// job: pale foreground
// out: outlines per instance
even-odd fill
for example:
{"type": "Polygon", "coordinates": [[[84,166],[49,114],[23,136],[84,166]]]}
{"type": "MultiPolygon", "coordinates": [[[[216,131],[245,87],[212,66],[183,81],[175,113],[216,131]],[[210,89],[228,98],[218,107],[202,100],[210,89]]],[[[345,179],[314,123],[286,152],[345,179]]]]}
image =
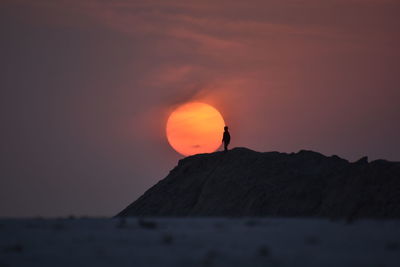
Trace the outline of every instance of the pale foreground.
{"type": "Polygon", "coordinates": [[[142,219],[132,218],[127,220],[113,219],[59,219],[55,220],[35,219],[14,220],[8,219],[0,220],[0,266],[118,266],[231,266],[386,266],[400,266],[400,221],[385,221],[363,220],[350,223],[343,221],[332,221],[321,219],[280,219],[276,218],[266,219],[249,218],[237,219],[203,218],[148,218],[142,219]]]}

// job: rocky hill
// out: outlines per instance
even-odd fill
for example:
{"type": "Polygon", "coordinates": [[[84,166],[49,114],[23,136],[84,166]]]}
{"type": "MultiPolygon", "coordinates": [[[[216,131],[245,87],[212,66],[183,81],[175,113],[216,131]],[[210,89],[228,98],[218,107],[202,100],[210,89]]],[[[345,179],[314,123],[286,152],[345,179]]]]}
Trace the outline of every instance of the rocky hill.
{"type": "Polygon", "coordinates": [[[400,162],[392,162],[381,160],[369,162],[366,157],[352,163],[335,156],[328,157],[312,151],[302,151],[290,154],[275,152],[260,153],[244,148],[236,148],[226,153],[222,152],[195,155],[182,159],[166,178],[160,181],[116,216],[277,216],[320,216],[334,218],[400,218],[400,162]]]}

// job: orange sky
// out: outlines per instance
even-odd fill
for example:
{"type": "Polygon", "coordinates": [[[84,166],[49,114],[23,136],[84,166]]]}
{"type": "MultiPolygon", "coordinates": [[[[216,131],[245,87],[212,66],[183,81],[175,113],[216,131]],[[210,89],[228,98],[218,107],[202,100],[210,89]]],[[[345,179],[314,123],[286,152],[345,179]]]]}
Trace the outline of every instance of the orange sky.
{"type": "Polygon", "coordinates": [[[113,0],[49,1],[7,0],[0,3],[2,42],[1,55],[3,67],[0,103],[1,109],[1,139],[2,179],[0,183],[0,216],[61,215],[71,213],[95,215],[109,215],[116,212],[169,172],[180,157],[168,144],[165,134],[166,119],[172,110],[186,101],[201,101],[211,104],[221,111],[232,135],[231,146],[244,146],[255,150],[291,152],[309,148],[328,155],[336,154],[353,161],[367,154],[372,159],[400,160],[400,100],[399,2],[387,0],[233,1],[133,1],[113,0]]]}

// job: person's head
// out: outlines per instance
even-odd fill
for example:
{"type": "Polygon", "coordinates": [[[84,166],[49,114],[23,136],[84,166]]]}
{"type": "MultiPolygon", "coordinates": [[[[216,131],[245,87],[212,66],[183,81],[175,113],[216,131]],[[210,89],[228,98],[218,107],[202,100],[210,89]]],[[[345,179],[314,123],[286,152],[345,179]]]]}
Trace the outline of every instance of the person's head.
{"type": "Polygon", "coordinates": [[[228,130],[228,126],[225,126],[224,129],[226,132],[228,130]]]}

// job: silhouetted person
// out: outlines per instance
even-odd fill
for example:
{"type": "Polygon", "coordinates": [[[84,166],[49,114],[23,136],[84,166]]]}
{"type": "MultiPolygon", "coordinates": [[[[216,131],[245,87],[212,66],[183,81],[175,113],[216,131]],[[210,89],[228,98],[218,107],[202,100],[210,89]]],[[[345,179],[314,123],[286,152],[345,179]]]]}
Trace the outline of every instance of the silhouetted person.
{"type": "Polygon", "coordinates": [[[222,141],[224,144],[224,151],[228,151],[228,146],[230,142],[230,134],[228,130],[228,127],[226,126],[225,125],[224,130],[222,141]]]}

